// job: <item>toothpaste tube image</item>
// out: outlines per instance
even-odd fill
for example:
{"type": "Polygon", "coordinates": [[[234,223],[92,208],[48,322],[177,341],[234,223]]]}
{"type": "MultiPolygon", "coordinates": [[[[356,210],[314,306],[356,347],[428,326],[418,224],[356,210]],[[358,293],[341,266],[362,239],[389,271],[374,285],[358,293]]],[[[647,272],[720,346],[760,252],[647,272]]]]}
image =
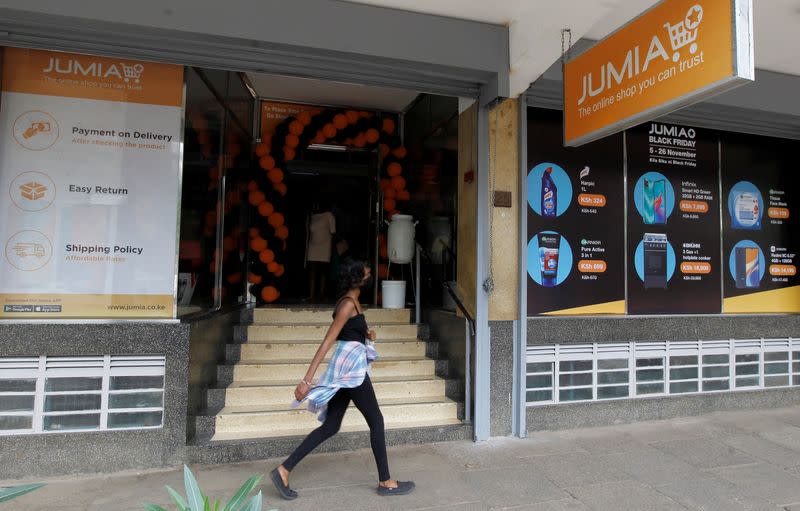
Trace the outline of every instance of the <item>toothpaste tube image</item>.
{"type": "Polygon", "coordinates": [[[547,287],[553,287],[557,285],[559,249],[560,241],[560,235],[557,234],[539,233],[539,256],[542,286],[547,287]]]}

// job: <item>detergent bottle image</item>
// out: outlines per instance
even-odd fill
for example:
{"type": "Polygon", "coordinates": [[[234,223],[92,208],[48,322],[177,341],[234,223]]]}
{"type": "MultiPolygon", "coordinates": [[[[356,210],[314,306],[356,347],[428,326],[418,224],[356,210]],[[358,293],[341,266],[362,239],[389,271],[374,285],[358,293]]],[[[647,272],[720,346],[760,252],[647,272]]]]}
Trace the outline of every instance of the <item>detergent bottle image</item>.
{"type": "Polygon", "coordinates": [[[553,168],[548,166],[542,176],[541,191],[541,213],[543,217],[557,217],[557,189],[552,176],[553,168]]]}

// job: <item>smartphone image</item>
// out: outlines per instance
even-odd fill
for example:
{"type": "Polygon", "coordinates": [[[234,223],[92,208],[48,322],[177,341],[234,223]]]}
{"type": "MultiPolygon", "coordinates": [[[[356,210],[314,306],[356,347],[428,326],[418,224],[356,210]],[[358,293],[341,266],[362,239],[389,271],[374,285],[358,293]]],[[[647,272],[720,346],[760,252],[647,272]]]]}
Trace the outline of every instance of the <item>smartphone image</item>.
{"type": "Polygon", "coordinates": [[[745,254],[746,268],[746,286],[749,288],[758,288],[760,284],[759,250],[756,248],[746,248],[745,254]]]}
{"type": "Polygon", "coordinates": [[[648,179],[644,179],[643,188],[643,222],[649,225],[655,223],[655,211],[654,206],[655,196],[654,183],[648,179]]]}
{"type": "Polygon", "coordinates": [[[736,276],[736,287],[739,289],[753,289],[760,287],[760,278],[759,249],[751,247],[737,247],[735,252],[736,276]]]}
{"type": "Polygon", "coordinates": [[[653,183],[653,200],[654,224],[666,224],[667,215],[666,212],[666,205],[665,180],[658,180],[653,183]]]}

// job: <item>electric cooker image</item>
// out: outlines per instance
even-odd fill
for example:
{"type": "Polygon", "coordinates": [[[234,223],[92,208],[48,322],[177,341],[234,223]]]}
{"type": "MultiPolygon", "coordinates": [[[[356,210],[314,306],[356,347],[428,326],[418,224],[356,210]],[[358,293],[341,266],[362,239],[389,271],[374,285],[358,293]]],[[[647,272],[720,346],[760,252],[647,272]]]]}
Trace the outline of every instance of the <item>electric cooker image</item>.
{"type": "Polygon", "coordinates": [[[666,234],[654,233],[645,233],[643,237],[643,249],[644,253],[643,268],[643,274],[644,286],[646,289],[655,288],[666,289],[668,280],[667,271],[667,252],[668,242],[666,234]]]}

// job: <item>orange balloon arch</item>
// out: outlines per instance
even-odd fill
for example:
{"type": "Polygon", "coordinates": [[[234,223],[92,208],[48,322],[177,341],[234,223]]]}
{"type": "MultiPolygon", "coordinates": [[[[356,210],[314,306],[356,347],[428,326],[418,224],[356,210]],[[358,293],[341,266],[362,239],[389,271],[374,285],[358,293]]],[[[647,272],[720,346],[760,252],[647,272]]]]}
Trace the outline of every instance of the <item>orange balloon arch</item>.
{"type": "MultiPolygon", "coordinates": [[[[262,134],[262,141],[255,148],[259,169],[254,170],[247,185],[247,201],[251,210],[252,227],[248,231],[251,256],[248,277],[253,295],[261,302],[272,303],[281,298],[280,290],[284,285],[287,240],[291,234],[285,224],[285,201],[289,199],[289,190],[284,182],[286,162],[296,159],[298,153],[312,144],[332,144],[378,150],[381,160],[381,174],[387,176],[379,182],[384,195],[383,207],[389,218],[400,212],[401,203],[410,199],[406,179],[402,176],[407,153],[396,131],[396,120],[367,111],[316,108],[287,118],[279,123],[272,134],[262,134]]],[[[386,259],[385,235],[381,234],[381,256],[386,259]]]]}

